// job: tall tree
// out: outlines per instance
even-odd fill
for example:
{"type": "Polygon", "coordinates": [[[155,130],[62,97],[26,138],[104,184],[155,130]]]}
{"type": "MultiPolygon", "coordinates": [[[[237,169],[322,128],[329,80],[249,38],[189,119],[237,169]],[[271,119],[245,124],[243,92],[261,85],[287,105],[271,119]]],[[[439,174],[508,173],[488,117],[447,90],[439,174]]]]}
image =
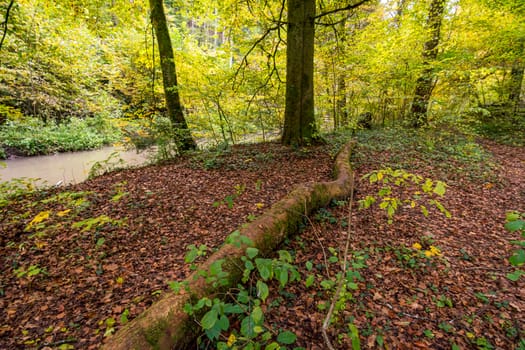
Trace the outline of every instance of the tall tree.
{"type": "Polygon", "coordinates": [[[181,150],[188,150],[196,148],[196,144],[192,137],[184,116],[179,94],[174,56],[162,0],[149,0],[151,12],[151,20],[157,37],[163,80],[163,84],[168,115],[175,133],[175,140],[178,144],[181,150]]]}
{"type": "Polygon", "coordinates": [[[288,0],[287,63],[285,118],[282,139],[282,144],[293,145],[300,145],[310,142],[316,135],[316,128],[314,112],[313,73],[314,45],[314,32],[315,0],[288,0]]]}
{"type": "Polygon", "coordinates": [[[436,60],[438,52],[438,47],[440,39],[440,32],[443,15],[446,4],[446,0],[432,0],[430,6],[429,12],[426,24],[429,37],[424,46],[422,55],[424,68],[416,82],[415,92],[411,108],[412,125],[417,128],[427,124],[428,118],[427,114],[429,102],[435,82],[435,73],[431,63],[436,60]]]}
{"type": "Polygon", "coordinates": [[[283,133],[281,143],[288,145],[301,145],[316,141],[317,135],[317,130],[314,111],[314,86],[313,82],[314,70],[314,47],[315,21],[322,17],[339,12],[354,9],[369,0],[361,0],[356,3],[324,12],[316,15],[316,0],[288,0],[287,41],[287,66],[285,116],[283,133]]]}

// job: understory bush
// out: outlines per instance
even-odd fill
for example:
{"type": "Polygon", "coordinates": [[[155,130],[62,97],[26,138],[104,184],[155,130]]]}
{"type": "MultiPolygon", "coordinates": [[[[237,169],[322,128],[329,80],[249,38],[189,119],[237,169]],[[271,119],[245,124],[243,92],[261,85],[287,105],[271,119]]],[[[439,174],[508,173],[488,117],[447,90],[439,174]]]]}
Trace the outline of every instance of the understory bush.
{"type": "Polygon", "coordinates": [[[120,131],[109,122],[95,116],[94,118],[83,119],[73,118],[69,122],[60,124],[50,123],[45,124],[41,121],[37,119],[29,119],[22,121],[9,121],[0,127],[0,147],[4,152],[0,151],[0,157],[5,158],[9,150],[28,156],[47,154],[58,152],[77,151],[93,149],[116,142],[120,137],[120,131]]]}

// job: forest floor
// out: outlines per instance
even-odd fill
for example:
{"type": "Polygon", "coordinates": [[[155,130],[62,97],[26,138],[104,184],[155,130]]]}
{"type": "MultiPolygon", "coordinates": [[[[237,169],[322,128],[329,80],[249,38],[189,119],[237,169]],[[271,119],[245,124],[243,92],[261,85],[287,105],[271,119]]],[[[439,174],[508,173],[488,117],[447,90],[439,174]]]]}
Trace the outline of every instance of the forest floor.
{"type": "MultiPolygon", "coordinates": [[[[336,288],[330,281],[340,271],[348,232],[350,236],[349,259],[353,262],[349,277],[353,282],[340,300],[327,334],[336,349],[352,349],[351,323],[359,330],[362,348],[418,349],[525,349],[525,278],[513,283],[504,276],[513,270],[507,261],[514,248],[509,242],[520,237],[504,230],[505,214],[513,209],[525,213],[525,148],[500,145],[489,141],[475,142],[443,133],[419,139],[396,131],[363,133],[351,159],[356,175],[356,192],[350,221],[348,201],[340,201],[318,211],[305,221],[305,229],[282,247],[292,252],[303,281],[289,284],[282,290],[273,284],[265,306],[265,324],[272,328],[293,331],[297,336],[296,346],[312,349],[326,349],[321,332],[328,306],[336,288]],[[379,185],[362,178],[366,173],[388,167],[400,169],[447,183],[447,190],[441,202],[451,214],[451,219],[429,206],[429,216],[409,207],[400,208],[390,225],[385,213],[375,205],[367,209],[358,209],[357,201],[377,193],[379,185]],[[424,256],[432,245],[440,254],[424,256]],[[304,283],[311,275],[314,283],[304,283]]],[[[334,153],[330,146],[293,150],[271,143],[238,147],[229,152],[182,160],[178,163],[114,172],[65,189],[54,189],[23,197],[0,209],[0,348],[92,349],[98,347],[104,339],[141,312],[164,293],[169,292],[167,281],[183,279],[190,271],[183,258],[190,244],[218,247],[229,233],[261,213],[299,182],[330,180],[334,153]]],[[[416,188],[408,186],[394,189],[394,195],[411,198],[416,188]]]]}

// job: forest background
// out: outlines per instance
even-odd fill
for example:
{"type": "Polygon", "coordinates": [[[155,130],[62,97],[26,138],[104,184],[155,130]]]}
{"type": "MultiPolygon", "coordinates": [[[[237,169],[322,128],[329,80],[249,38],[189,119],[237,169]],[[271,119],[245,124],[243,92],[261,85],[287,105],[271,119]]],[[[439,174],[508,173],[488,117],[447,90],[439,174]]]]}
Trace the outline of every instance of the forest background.
{"type": "MultiPolygon", "coordinates": [[[[431,98],[429,102],[428,123],[495,135],[512,142],[513,134],[523,132],[523,103],[520,99],[524,69],[525,5],[520,0],[444,1],[440,36],[435,59],[430,59],[423,52],[431,30],[428,1],[367,1],[353,11],[335,11],[349,6],[342,1],[317,1],[316,13],[328,14],[316,19],[314,75],[315,114],[316,130],[326,131],[345,127],[356,128],[360,117],[370,112],[376,125],[413,125],[413,99],[418,81],[425,72],[431,72],[431,98]]],[[[14,154],[31,155],[93,148],[122,141],[145,147],[156,142],[164,145],[172,138],[165,107],[159,56],[148,3],[142,0],[79,1],[3,0],[0,5],[3,34],[0,61],[0,158],[14,154]]],[[[178,78],[177,90],[181,97],[185,117],[194,138],[216,144],[237,142],[247,135],[256,134],[265,139],[282,131],[284,123],[286,67],[286,8],[281,1],[165,1],[178,78]]]]}

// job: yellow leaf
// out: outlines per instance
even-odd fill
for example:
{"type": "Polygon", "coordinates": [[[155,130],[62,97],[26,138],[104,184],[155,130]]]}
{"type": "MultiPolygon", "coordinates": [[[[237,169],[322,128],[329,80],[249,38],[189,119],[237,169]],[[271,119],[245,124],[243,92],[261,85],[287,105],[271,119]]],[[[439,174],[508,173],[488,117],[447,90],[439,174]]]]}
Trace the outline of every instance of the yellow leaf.
{"type": "Polygon", "coordinates": [[[40,241],[36,241],[35,244],[35,246],[39,249],[41,249],[47,245],[47,243],[45,242],[40,241]]]}
{"type": "Polygon", "coordinates": [[[236,338],[234,334],[232,332],[228,338],[227,345],[229,347],[230,347],[236,342],[236,338]]]}
{"type": "Polygon", "coordinates": [[[422,248],[421,244],[420,244],[416,242],[416,244],[415,242],[412,246],[412,248],[419,250],[422,248]]]}
{"type": "Polygon", "coordinates": [[[50,212],[51,211],[42,211],[34,217],[32,221],[27,225],[25,229],[28,230],[34,225],[40,223],[48,218],[49,218],[50,212]]]}
{"type": "Polygon", "coordinates": [[[259,207],[259,209],[264,207],[265,204],[263,203],[259,203],[261,202],[255,204],[258,209],[259,207]]]}
{"type": "Polygon", "coordinates": [[[57,215],[60,217],[66,216],[71,210],[72,209],[68,209],[61,211],[57,212],[57,215]]]}

